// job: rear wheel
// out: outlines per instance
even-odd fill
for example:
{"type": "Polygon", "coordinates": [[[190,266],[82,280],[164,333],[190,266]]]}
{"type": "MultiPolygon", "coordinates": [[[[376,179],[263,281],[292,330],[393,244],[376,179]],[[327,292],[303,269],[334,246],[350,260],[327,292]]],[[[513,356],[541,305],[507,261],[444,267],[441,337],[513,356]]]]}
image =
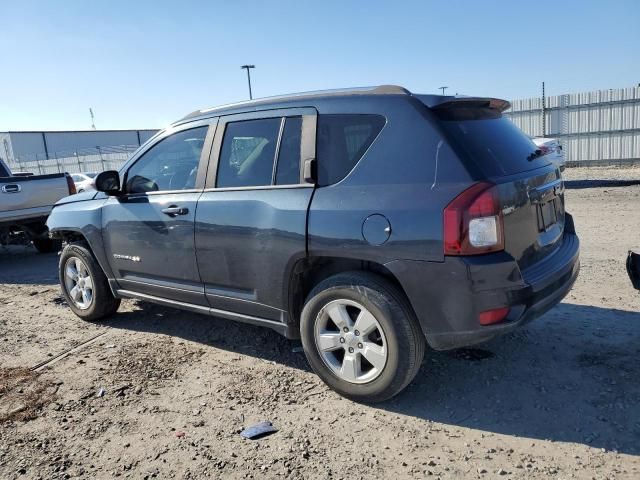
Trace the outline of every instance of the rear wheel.
{"type": "Polygon", "coordinates": [[[32,240],[34,246],[39,253],[49,253],[57,251],[61,248],[61,241],[48,238],[37,238],[32,240]]]}
{"type": "Polygon", "coordinates": [[[345,396],[358,401],[377,402],[390,398],[405,388],[418,372],[424,355],[425,341],[418,323],[404,295],[394,286],[381,277],[367,273],[354,272],[336,275],[321,282],[309,295],[301,316],[301,337],[307,359],[314,370],[332,389],[345,396]]]}
{"type": "Polygon", "coordinates": [[[81,318],[88,321],[96,321],[112,315],[116,312],[120,304],[120,299],[116,299],[110,290],[106,276],[91,253],[83,243],[71,243],[64,248],[59,263],[59,277],[63,294],[72,311],[81,318]]]}

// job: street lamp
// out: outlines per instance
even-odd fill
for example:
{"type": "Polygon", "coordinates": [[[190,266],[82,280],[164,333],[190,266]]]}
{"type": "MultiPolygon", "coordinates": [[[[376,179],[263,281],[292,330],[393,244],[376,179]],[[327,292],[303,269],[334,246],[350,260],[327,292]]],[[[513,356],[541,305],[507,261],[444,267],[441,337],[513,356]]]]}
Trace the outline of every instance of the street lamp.
{"type": "Polygon", "coordinates": [[[251,100],[252,98],[251,80],[250,77],[250,69],[256,68],[255,67],[255,65],[245,65],[241,66],[241,69],[246,69],[247,73],[248,84],[249,90],[249,94],[251,100]]]}
{"type": "Polygon", "coordinates": [[[441,87],[437,87],[442,90],[442,95],[445,95],[445,89],[450,88],[447,86],[443,86],[441,87]]]}

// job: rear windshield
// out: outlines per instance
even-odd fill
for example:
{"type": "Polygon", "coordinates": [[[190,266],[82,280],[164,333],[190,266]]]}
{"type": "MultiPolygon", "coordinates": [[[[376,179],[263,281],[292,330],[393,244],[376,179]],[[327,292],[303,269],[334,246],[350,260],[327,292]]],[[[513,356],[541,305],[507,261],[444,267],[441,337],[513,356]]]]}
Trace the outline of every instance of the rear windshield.
{"type": "Polygon", "coordinates": [[[446,134],[452,146],[468,165],[472,164],[478,167],[484,175],[491,177],[514,174],[548,165],[550,163],[546,157],[535,157],[535,152],[538,147],[512,122],[498,112],[489,113],[488,109],[449,108],[435,111],[446,134]]]}

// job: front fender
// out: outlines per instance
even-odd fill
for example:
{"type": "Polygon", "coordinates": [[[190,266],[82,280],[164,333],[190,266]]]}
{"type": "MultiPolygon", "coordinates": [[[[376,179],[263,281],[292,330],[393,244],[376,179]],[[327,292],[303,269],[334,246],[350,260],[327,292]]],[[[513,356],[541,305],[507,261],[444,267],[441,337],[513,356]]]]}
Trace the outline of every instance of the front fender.
{"type": "Polygon", "coordinates": [[[107,257],[106,257],[102,234],[102,207],[107,199],[92,199],[70,203],[59,204],[54,207],[46,222],[49,230],[52,237],[62,238],[66,232],[72,232],[82,235],[87,242],[90,248],[108,279],[113,279],[114,277],[107,257]]]}

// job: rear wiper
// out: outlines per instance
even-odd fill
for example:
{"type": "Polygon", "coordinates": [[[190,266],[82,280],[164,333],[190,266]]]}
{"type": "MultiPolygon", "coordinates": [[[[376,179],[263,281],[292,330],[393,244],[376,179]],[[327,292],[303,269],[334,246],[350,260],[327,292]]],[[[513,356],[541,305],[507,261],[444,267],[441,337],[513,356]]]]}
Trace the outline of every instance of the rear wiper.
{"type": "Polygon", "coordinates": [[[532,161],[539,157],[543,156],[543,152],[541,149],[537,149],[527,157],[528,162],[529,161],[532,161]]]}

